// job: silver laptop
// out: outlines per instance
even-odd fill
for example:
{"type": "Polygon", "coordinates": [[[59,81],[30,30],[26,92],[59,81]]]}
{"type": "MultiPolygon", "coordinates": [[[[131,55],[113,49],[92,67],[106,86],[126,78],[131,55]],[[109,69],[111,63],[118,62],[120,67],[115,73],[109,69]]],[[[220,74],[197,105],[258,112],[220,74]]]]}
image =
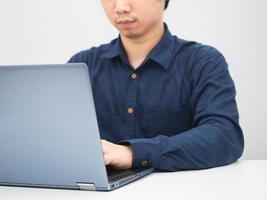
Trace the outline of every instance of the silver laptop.
{"type": "Polygon", "coordinates": [[[56,188],[109,191],[119,187],[148,174],[154,170],[150,168],[131,170],[119,171],[107,168],[104,163],[100,137],[95,110],[88,69],[87,64],[74,64],[50,65],[0,66],[0,181],[0,185],[9,186],[22,186],[56,188]]]}

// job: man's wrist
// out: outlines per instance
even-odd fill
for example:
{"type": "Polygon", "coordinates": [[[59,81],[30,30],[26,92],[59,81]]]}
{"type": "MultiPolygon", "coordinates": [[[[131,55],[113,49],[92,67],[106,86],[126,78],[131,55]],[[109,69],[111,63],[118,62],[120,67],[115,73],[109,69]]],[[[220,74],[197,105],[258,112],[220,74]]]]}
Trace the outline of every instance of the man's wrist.
{"type": "Polygon", "coordinates": [[[131,168],[133,163],[133,151],[131,145],[127,144],[125,145],[121,145],[123,146],[126,153],[126,161],[128,168],[131,168]]]}

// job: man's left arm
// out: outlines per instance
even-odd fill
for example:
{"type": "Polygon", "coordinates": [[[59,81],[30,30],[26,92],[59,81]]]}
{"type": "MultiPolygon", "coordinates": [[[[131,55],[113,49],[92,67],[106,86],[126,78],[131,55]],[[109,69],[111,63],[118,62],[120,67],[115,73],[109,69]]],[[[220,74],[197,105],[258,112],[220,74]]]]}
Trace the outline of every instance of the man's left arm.
{"type": "MultiPolygon", "coordinates": [[[[242,154],[244,146],[243,134],[238,121],[239,116],[235,99],[236,94],[234,84],[230,76],[227,63],[222,55],[216,51],[208,56],[204,55],[200,55],[198,59],[198,63],[192,66],[190,72],[190,81],[192,90],[191,95],[191,105],[193,113],[193,120],[194,128],[184,132],[171,136],[159,135],[153,138],[133,139],[121,142],[121,144],[127,144],[131,146],[132,156],[132,161],[131,166],[138,168],[147,165],[157,169],[171,171],[208,168],[230,164],[238,159],[242,154]]],[[[123,160],[120,162],[129,161],[129,159],[123,160]]]]}

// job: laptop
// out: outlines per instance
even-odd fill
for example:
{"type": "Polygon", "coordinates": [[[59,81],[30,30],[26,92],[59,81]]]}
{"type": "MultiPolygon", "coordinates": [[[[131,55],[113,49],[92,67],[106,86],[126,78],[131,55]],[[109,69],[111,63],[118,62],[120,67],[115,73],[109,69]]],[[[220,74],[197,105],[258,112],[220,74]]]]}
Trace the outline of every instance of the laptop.
{"type": "Polygon", "coordinates": [[[91,87],[88,69],[88,65],[81,63],[69,63],[71,64],[39,65],[0,66],[0,181],[0,185],[7,186],[21,186],[89,190],[109,191],[131,182],[144,176],[152,172],[152,168],[119,171],[105,166],[102,149],[101,142],[91,87]]]}

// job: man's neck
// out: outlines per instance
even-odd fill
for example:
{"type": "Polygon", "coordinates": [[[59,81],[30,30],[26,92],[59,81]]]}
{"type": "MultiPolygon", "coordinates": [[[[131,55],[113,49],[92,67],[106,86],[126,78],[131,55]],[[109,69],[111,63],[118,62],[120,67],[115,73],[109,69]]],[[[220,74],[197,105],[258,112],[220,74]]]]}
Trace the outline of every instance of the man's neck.
{"type": "Polygon", "coordinates": [[[164,25],[163,23],[158,25],[154,30],[152,30],[148,33],[142,37],[137,39],[131,39],[127,38],[122,35],[121,36],[122,43],[125,49],[128,56],[128,59],[131,65],[134,69],[137,69],[142,63],[150,52],[158,43],[162,37],[164,33],[164,25]]]}

